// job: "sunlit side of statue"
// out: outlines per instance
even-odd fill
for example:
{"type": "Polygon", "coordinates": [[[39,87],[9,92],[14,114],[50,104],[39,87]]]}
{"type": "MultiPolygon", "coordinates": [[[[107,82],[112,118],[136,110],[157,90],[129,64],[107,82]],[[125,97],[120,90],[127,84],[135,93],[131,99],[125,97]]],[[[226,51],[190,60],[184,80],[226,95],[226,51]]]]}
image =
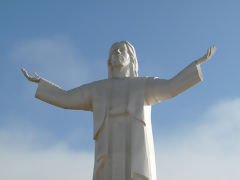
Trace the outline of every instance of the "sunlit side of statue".
{"type": "Polygon", "coordinates": [[[151,106],[162,101],[176,96],[180,93],[188,89],[202,80],[200,65],[212,57],[216,49],[214,46],[210,47],[205,55],[201,58],[193,62],[174,77],[168,80],[151,77],[138,77],[138,63],[134,47],[127,41],[115,42],[110,49],[109,57],[107,62],[108,68],[108,79],[94,82],[66,91],[62,89],[58,86],[40,77],[35,72],[33,77],[29,76],[26,70],[21,69],[26,78],[30,81],[38,83],[38,86],[35,97],[50,104],[67,109],[73,109],[84,110],[93,112],[94,126],[94,132],[93,137],[95,141],[95,159],[93,176],[93,180],[156,180],[156,172],[154,146],[152,133],[151,116],[151,106]]]}

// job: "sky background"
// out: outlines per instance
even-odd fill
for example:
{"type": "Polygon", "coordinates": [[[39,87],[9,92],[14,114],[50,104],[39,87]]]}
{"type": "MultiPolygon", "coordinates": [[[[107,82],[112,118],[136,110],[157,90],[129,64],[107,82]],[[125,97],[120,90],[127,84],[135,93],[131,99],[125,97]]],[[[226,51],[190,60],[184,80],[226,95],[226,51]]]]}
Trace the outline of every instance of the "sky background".
{"type": "Polygon", "coordinates": [[[203,71],[204,81],[176,97],[153,106],[152,111],[152,119],[155,147],[158,179],[167,180],[227,180],[240,180],[240,91],[239,75],[240,57],[239,49],[240,35],[240,1],[234,0],[164,0],[152,1],[134,0],[128,1],[102,0],[98,1],[50,0],[35,1],[0,0],[0,80],[1,84],[0,103],[0,180],[50,180],[54,179],[63,180],[91,179],[93,168],[93,156],[94,150],[92,113],[88,112],[61,109],[40,101],[34,97],[37,85],[26,80],[20,70],[23,67],[30,72],[36,72],[42,77],[57,84],[67,90],[89,82],[107,78],[107,67],[106,63],[110,46],[116,41],[127,40],[135,47],[138,59],[140,76],[155,76],[168,79],[172,77],[192,62],[205,54],[208,47],[215,45],[217,50],[212,59],[201,66],[203,71]]]}

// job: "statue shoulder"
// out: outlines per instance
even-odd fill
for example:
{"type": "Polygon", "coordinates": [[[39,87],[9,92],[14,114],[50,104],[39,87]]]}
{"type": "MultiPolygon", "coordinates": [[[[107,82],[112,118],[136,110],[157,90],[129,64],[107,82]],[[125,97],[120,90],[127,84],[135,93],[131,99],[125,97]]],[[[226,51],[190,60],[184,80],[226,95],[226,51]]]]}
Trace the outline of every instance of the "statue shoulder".
{"type": "Polygon", "coordinates": [[[89,84],[89,85],[94,86],[100,86],[108,84],[110,80],[108,79],[102,79],[104,80],[100,80],[94,81],[90,83],[89,84]]]}
{"type": "Polygon", "coordinates": [[[107,80],[100,80],[98,81],[94,81],[89,83],[83,84],[75,88],[68,90],[69,92],[78,91],[89,91],[89,92],[95,89],[99,89],[101,87],[105,86],[105,85],[107,82],[107,80]]]}
{"type": "Polygon", "coordinates": [[[108,89],[110,82],[110,80],[108,79],[102,79],[104,80],[100,80],[94,81],[88,84],[85,84],[91,87],[92,92],[102,92],[107,90],[105,89],[108,89]]]}
{"type": "Polygon", "coordinates": [[[169,80],[167,79],[162,79],[158,77],[140,77],[139,80],[140,80],[145,83],[144,84],[145,90],[146,88],[149,89],[147,88],[157,87],[155,86],[159,87],[163,87],[168,84],[169,84],[169,80]]]}
{"type": "Polygon", "coordinates": [[[167,81],[167,79],[163,79],[158,77],[151,77],[145,76],[147,77],[137,77],[138,80],[145,81],[164,81],[162,82],[167,81]]]}

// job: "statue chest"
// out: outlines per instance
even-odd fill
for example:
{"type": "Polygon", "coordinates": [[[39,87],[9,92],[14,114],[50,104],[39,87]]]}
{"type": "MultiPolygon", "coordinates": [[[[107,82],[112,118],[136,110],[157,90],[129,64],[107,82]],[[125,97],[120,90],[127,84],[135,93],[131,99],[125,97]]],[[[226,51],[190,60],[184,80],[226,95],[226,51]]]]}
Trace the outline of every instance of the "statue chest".
{"type": "Polygon", "coordinates": [[[130,87],[130,81],[124,80],[113,80],[111,84],[110,85],[108,92],[109,100],[109,113],[113,115],[119,114],[123,114],[127,112],[128,112],[129,96],[131,90],[130,87]]]}

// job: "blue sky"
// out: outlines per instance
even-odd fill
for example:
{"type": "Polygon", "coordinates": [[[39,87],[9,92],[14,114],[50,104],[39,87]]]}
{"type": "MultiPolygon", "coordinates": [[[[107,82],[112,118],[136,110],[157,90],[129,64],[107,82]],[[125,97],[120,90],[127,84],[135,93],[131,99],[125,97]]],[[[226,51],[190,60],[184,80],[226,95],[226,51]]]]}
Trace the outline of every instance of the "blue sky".
{"type": "Polygon", "coordinates": [[[44,103],[34,98],[37,85],[27,81],[21,73],[20,68],[24,67],[30,72],[34,72],[66,89],[70,89],[85,83],[107,78],[107,68],[106,63],[110,46],[116,41],[127,40],[135,47],[138,59],[140,76],[156,76],[167,79],[172,77],[194,60],[203,56],[211,45],[215,45],[218,49],[211,60],[202,65],[204,81],[180,95],[170,100],[162,102],[154,106],[152,110],[152,121],[156,150],[158,179],[197,179],[216,180],[227,179],[236,180],[240,178],[239,168],[240,108],[239,60],[240,24],[240,2],[232,0],[205,0],[197,1],[193,0],[125,1],[59,1],[8,1],[0,0],[0,7],[0,53],[0,60],[1,64],[0,79],[2,85],[0,97],[0,160],[0,179],[10,180],[15,179],[65,179],[70,175],[72,179],[91,179],[93,163],[92,114],[88,112],[65,110],[44,103]],[[41,172],[42,177],[34,177],[41,172]]]}

